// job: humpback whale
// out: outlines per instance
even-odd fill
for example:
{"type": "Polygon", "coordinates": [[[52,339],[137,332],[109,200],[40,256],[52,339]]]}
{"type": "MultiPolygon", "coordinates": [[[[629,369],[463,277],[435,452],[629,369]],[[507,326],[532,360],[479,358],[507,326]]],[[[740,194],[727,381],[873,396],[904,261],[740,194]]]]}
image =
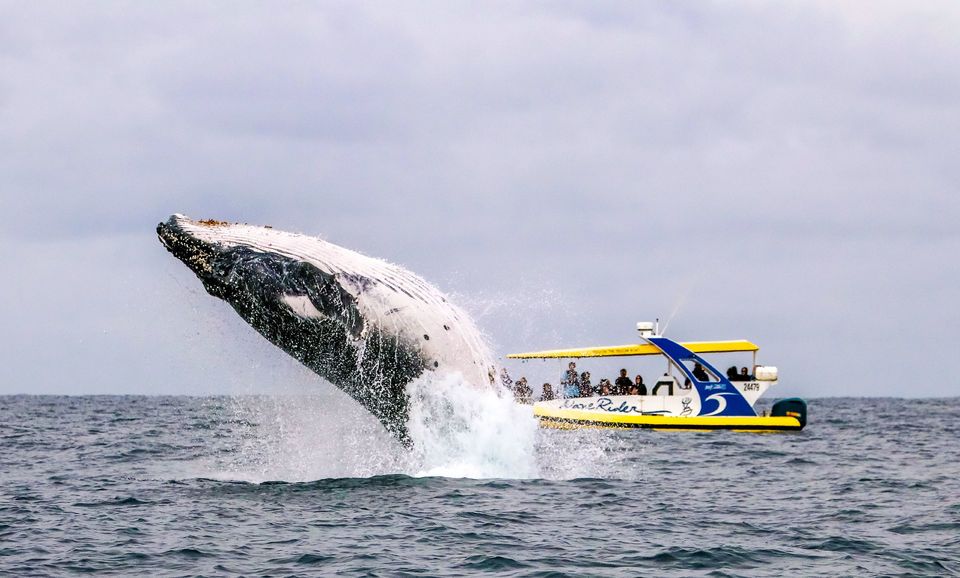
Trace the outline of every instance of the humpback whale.
{"type": "Polygon", "coordinates": [[[382,423],[385,429],[405,445],[411,444],[407,426],[409,399],[405,385],[429,372],[455,374],[475,387],[491,387],[492,357],[472,319],[460,308],[448,301],[441,291],[417,275],[397,265],[366,256],[318,238],[263,227],[209,220],[194,220],[177,213],[156,227],[162,245],[196,274],[208,293],[227,302],[262,336],[356,400],[382,423]]]}

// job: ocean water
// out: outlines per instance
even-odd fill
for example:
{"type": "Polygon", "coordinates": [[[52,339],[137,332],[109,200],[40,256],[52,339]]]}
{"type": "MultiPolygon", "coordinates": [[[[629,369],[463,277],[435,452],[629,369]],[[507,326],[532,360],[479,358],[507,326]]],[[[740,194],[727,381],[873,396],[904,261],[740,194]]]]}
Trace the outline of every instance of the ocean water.
{"type": "Polygon", "coordinates": [[[309,398],[229,397],[104,397],[0,396],[0,575],[22,576],[87,574],[150,575],[458,576],[480,574],[512,576],[679,576],[888,575],[925,576],[960,575],[960,399],[811,399],[809,426],[801,433],[762,434],[625,431],[540,431],[524,413],[495,400],[425,404],[415,414],[417,451],[405,451],[364,420],[340,419],[309,398]]]}

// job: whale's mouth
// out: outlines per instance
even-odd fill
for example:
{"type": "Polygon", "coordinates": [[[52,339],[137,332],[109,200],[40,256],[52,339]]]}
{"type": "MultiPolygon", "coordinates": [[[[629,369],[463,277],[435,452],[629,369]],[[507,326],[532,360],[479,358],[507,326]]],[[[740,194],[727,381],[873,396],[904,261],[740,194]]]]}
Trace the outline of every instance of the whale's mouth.
{"type": "MultiPolygon", "coordinates": [[[[199,276],[208,278],[212,271],[211,263],[218,250],[214,244],[200,239],[192,234],[183,226],[183,222],[191,222],[188,218],[181,215],[173,215],[167,221],[159,223],[157,227],[157,233],[160,240],[167,250],[186,265],[199,276]]],[[[213,222],[220,226],[227,223],[213,222]]],[[[202,220],[200,224],[207,224],[202,220]]]]}

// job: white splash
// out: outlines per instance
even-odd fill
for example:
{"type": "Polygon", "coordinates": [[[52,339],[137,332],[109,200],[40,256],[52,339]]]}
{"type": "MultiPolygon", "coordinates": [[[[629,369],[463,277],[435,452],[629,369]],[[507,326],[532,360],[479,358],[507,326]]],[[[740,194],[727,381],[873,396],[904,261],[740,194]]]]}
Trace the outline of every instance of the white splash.
{"type": "Polygon", "coordinates": [[[391,437],[373,417],[345,395],[331,387],[320,394],[285,393],[262,396],[241,396],[230,398],[222,427],[229,428],[228,445],[211,467],[216,471],[210,477],[254,482],[275,481],[299,482],[330,478],[366,477],[402,471],[405,465],[403,448],[391,437]]]}
{"type": "Polygon", "coordinates": [[[402,474],[417,477],[438,477],[488,479],[550,479],[603,478],[636,479],[640,474],[640,464],[628,461],[623,456],[634,455],[646,432],[613,433],[595,430],[571,431],[540,430],[529,406],[516,404],[510,397],[491,390],[476,389],[453,377],[427,376],[408,385],[411,401],[409,428],[415,444],[412,450],[402,447],[363,408],[331,386],[318,393],[290,392],[265,396],[240,396],[231,398],[223,413],[224,447],[212,463],[199,464],[188,477],[205,477],[261,483],[267,481],[307,482],[320,479],[402,474]]]}
{"type": "Polygon", "coordinates": [[[455,375],[441,378],[416,380],[407,387],[411,400],[409,430],[416,446],[411,456],[410,475],[476,478],[538,478],[536,448],[537,424],[530,407],[517,404],[509,397],[496,390],[471,388],[455,375]]]}

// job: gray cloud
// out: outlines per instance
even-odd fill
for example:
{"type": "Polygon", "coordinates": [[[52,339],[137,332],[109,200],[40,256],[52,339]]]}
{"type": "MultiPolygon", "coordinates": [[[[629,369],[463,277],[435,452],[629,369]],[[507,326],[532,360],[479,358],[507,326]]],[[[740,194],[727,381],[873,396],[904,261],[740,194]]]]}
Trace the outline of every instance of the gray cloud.
{"type": "Polygon", "coordinates": [[[953,383],[916,380],[916,368],[929,358],[947,359],[959,344],[951,329],[960,315],[951,301],[960,284],[957,268],[960,169],[954,159],[960,147],[959,9],[949,1],[907,8],[897,3],[554,3],[481,6],[443,2],[408,4],[121,3],[65,6],[39,2],[0,5],[0,257],[13,274],[0,289],[5,326],[0,391],[228,391],[240,383],[272,388],[280,381],[310,380],[253,335],[163,251],[153,238],[153,225],[171,212],[263,223],[309,233],[404,264],[454,292],[475,311],[501,351],[585,343],[631,341],[634,320],[669,314],[686,293],[670,333],[683,338],[755,337],[795,390],[806,395],[853,394],[956,395],[953,383]],[[263,359],[259,369],[237,360],[263,359]]]}

